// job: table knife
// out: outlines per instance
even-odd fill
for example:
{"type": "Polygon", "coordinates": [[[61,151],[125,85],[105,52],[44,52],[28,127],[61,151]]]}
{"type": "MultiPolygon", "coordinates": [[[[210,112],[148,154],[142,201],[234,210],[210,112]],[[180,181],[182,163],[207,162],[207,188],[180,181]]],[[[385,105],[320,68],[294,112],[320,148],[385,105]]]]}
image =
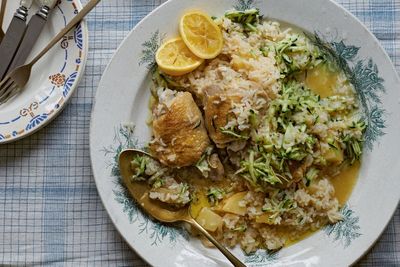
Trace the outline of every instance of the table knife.
{"type": "Polygon", "coordinates": [[[51,7],[45,5],[29,20],[24,37],[23,38],[16,54],[7,72],[10,72],[16,68],[24,64],[30,53],[33,47],[40,35],[47,21],[51,7]]]}
{"type": "Polygon", "coordinates": [[[26,28],[26,18],[28,14],[28,8],[23,5],[21,5],[17,10],[13,18],[0,45],[0,80],[2,80],[7,72],[8,69],[11,63],[25,32],[26,28]]]}

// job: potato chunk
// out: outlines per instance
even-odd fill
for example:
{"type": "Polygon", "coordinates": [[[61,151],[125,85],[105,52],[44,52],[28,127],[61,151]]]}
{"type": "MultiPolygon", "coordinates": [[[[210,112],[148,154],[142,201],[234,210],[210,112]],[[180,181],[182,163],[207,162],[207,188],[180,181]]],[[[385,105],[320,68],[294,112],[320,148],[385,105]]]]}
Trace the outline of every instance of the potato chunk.
{"type": "Polygon", "coordinates": [[[233,195],[226,200],[224,205],[222,209],[223,211],[228,212],[242,216],[243,216],[246,214],[247,208],[240,203],[245,197],[247,193],[248,192],[240,192],[233,195]]]}
{"type": "Polygon", "coordinates": [[[331,147],[323,156],[326,160],[328,162],[334,164],[339,164],[343,162],[344,158],[343,151],[339,148],[333,148],[331,147]]]}
{"type": "Polygon", "coordinates": [[[207,230],[212,232],[217,230],[218,228],[222,226],[223,220],[222,222],[222,217],[217,214],[207,207],[203,207],[205,208],[202,208],[199,214],[196,219],[197,222],[203,227],[207,230]]]}

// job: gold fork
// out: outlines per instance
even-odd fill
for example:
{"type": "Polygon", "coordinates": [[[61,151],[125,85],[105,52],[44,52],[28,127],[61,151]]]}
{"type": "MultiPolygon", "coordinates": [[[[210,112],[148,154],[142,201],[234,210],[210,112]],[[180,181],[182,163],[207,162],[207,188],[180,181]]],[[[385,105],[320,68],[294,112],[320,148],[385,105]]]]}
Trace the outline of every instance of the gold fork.
{"type": "Polygon", "coordinates": [[[0,105],[6,102],[21,91],[28,81],[30,77],[32,68],[35,63],[39,60],[56,44],[77,24],[102,0],[90,0],[82,10],[53,38],[50,42],[32,61],[25,65],[19,67],[14,70],[10,73],[1,81],[0,86],[0,105]]]}
{"type": "Polygon", "coordinates": [[[7,0],[3,0],[1,1],[0,12],[0,42],[1,42],[5,35],[4,31],[3,31],[2,27],[4,16],[5,11],[6,7],[7,0]]]}

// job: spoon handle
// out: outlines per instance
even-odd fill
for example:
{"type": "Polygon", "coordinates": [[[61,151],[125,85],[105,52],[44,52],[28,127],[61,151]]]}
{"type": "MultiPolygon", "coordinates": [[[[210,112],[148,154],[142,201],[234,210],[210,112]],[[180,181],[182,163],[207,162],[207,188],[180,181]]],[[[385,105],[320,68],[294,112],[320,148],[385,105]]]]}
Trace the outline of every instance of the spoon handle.
{"type": "Polygon", "coordinates": [[[199,231],[211,242],[222,252],[235,267],[246,267],[246,265],[244,264],[235,256],[218,241],[193,218],[190,218],[189,223],[199,231]]]}

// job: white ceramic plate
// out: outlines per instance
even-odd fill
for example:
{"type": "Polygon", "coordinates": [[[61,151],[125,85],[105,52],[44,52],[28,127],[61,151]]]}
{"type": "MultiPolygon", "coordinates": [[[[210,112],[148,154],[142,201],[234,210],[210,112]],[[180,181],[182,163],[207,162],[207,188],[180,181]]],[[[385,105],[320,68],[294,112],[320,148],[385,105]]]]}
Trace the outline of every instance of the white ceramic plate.
{"type": "MultiPolygon", "coordinates": [[[[360,177],[347,204],[343,209],[344,220],[332,226],[327,227],[304,240],[272,254],[261,250],[251,255],[244,255],[238,247],[234,251],[248,266],[263,266],[267,265],[282,266],[346,266],[355,262],[370,248],[380,235],[389,221],[398,203],[400,195],[400,180],[397,176],[400,172],[400,163],[398,153],[400,149],[400,103],[399,78],[390,60],[373,35],[351,14],[330,0],[266,0],[256,2],[255,6],[270,19],[282,21],[299,27],[309,32],[318,32],[342,64],[348,64],[356,88],[361,97],[366,117],[370,125],[366,134],[366,145],[360,177]]],[[[154,222],[138,210],[121,185],[117,164],[117,155],[121,149],[145,144],[150,139],[150,132],[145,122],[148,112],[148,104],[150,77],[149,69],[153,62],[152,57],[162,36],[169,37],[178,35],[178,20],[185,10],[196,8],[201,9],[212,15],[221,15],[234,5],[252,4],[254,1],[206,0],[171,0],[158,8],[140,22],[124,41],[108,66],[99,85],[92,117],[90,140],[92,165],[95,179],[102,200],[115,226],[131,247],[153,266],[230,266],[218,250],[204,248],[196,238],[189,237],[184,231],[154,222]]]]}
{"type": "MultiPolygon", "coordinates": [[[[63,108],[74,92],[83,73],[87,57],[88,41],[88,35],[86,22],[82,22],[72,31],[57,45],[52,49],[34,66],[30,80],[21,94],[14,98],[6,104],[0,106],[0,144],[17,140],[26,136],[38,130],[54,119],[63,108]]],[[[80,0],[63,0],[51,13],[50,17],[31,53],[29,60],[35,56],[74,16],[82,7],[80,0]]],[[[8,1],[3,30],[9,24],[15,11],[18,7],[20,1],[8,1]]],[[[30,15],[35,14],[39,6],[34,4],[29,12],[30,15]]]]}

